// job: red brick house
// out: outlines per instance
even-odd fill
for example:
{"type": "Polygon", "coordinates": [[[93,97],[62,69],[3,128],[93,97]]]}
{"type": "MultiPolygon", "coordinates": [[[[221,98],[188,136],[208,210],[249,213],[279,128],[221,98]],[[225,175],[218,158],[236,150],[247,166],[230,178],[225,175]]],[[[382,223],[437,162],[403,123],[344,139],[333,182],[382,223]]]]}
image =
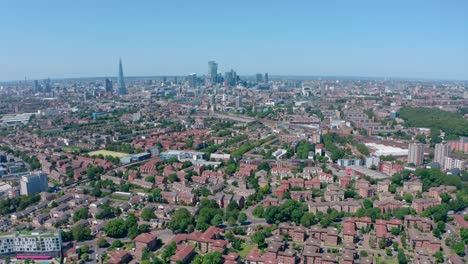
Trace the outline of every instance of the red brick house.
{"type": "Polygon", "coordinates": [[[406,229],[414,228],[418,227],[419,228],[424,232],[429,232],[432,230],[433,222],[428,218],[423,218],[415,216],[410,215],[406,215],[404,219],[404,224],[406,229]]]}
{"type": "Polygon", "coordinates": [[[441,203],[438,199],[434,198],[414,198],[412,204],[412,208],[416,210],[417,213],[421,213],[425,211],[426,208],[441,204],[441,203]]]}
{"type": "Polygon", "coordinates": [[[112,264],[124,264],[128,263],[132,260],[132,256],[128,251],[124,250],[116,250],[107,261],[107,263],[112,264]]]}
{"type": "Polygon", "coordinates": [[[343,225],[343,236],[342,238],[344,243],[354,243],[355,241],[356,230],[355,229],[355,224],[351,222],[345,222],[343,225]]]}
{"type": "Polygon", "coordinates": [[[341,188],[345,189],[349,186],[351,182],[351,178],[347,176],[343,177],[342,176],[339,180],[339,183],[341,187],[341,188]]]}
{"type": "Polygon", "coordinates": [[[320,189],[321,187],[320,183],[320,179],[316,177],[312,179],[304,182],[305,188],[308,189],[320,189]]]}
{"type": "Polygon", "coordinates": [[[171,264],[182,263],[184,264],[189,262],[194,254],[194,247],[189,245],[179,245],[178,247],[177,245],[177,250],[174,256],[171,257],[171,264]]]}
{"type": "Polygon", "coordinates": [[[158,242],[157,236],[150,233],[143,233],[134,238],[135,248],[135,254],[139,260],[140,258],[141,260],[142,253],[145,248],[149,249],[147,250],[153,251],[156,249],[158,242]]]}
{"type": "Polygon", "coordinates": [[[440,251],[441,247],[441,242],[429,233],[422,233],[415,229],[408,229],[408,234],[409,246],[415,250],[419,250],[422,249],[426,250],[432,254],[436,253],[436,252],[440,251]]]}

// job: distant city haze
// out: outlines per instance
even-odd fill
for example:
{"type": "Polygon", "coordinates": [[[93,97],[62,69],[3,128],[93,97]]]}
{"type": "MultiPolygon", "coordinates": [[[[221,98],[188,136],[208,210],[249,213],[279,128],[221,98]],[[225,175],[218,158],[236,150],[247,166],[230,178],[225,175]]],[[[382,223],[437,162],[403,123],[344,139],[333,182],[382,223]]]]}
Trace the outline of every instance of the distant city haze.
{"type": "Polygon", "coordinates": [[[235,69],[239,75],[252,75],[258,72],[267,72],[271,75],[358,76],[468,80],[468,1],[399,1],[178,1],[99,1],[87,0],[73,1],[53,0],[49,1],[20,0],[0,2],[0,77],[1,81],[13,80],[79,77],[117,77],[119,72],[118,63],[121,57],[124,65],[125,76],[186,75],[193,73],[208,75],[207,61],[219,62],[218,71],[223,73],[235,69]]]}

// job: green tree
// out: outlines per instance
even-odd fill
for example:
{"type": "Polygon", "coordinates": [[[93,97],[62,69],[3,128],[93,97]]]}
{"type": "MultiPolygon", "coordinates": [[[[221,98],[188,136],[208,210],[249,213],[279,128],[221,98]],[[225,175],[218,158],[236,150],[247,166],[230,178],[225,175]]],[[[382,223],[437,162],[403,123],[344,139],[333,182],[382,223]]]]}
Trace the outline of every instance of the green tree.
{"type": "Polygon", "coordinates": [[[146,182],[154,183],[155,181],[155,177],[153,176],[147,176],[145,179],[146,182]]]}
{"type": "Polygon", "coordinates": [[[89,251],[89,246],[87,245],[82,245],[84,246],[80,246],[79,249],[79,253],[81,254],[88,253],[89,251]]]}
{"type": "Polygon", "coordinates": [[[232,226],[235,225],[237,221],[235,217],[234,216],[230,216],[228,219],[229,226],[230,225],[232,226]]]}
{"type": "Polygon", "coordinates": [[[403,199],[408,203],[412,203],[413,199],[413,195],[409,194],[410,193],[406,193],[403,195],[403,199]]]}
{"type": "Polygon", "coordinates": [[[244,213],[240,213],[238,217],[238,221],[241,225],[242,224],[246,222],[248,218],[246,214],[244,213]]]}
{"type": "Polygon", "coordinates": [[[435,253],[434,256],[434,257],[436,261],[436,263],[443,263],[444,261],[444,256],[442,251],[439,251],[435,253]]]}
{"type": "Polygon", "coordinates": [[[401,264],[407,264],[408,262],[405,254],[403,249],[399,249],[398,252],[398,257],[397,255],[398,263],[401,264]]]}
{"type": "Polygon", "coordinates": [[[98,239],[97,239],[96,243],[98,247],[103,248],[105,248],[109,246],[109,244],[107,240],[105,238],[101,237],[98,239]]]}
{"type": "Polygon", "coordinates": [[[456,242],[458,243],[454,243],[453,248],[454,252],[460,256],[464,256],[465,254],[465,246],[463,242],[456,242]]]}
{"type": "Polygon", "coordinates": [[[255,232],[252,236],[252,241],[257,244],[259,249],[261,249],[266,248],[267,244],[265,242],[265,238],[266,238],[264,233],[262,232],[255,232]]]}
{"type": "Polygon", "coordinates": [[[175,232],[182,232],[186,231],[189,225],[193,224],[193,218],[189,211],[185,208],[179,208],[174,214],[168,225],[169,229],[170,229],[175,232]]]}
{"type": "Polygon", "coordinates": [[[80,220],[83,219],[87,219],[89,215],[88,208],[84,207],[79,209],[74,213],[73,218],[73,219],[75,222],[80,220]]]}
{"type": "Polygon", "coordinates": [[[172,242],[172,243],[166,246],[162,252],[161,256],[163,260],[167,263],[169,263],[169,259],[174,255],[177,249],[176,243],[174,242],[172,242]]]}
{"type": "Polygon", "coordinates": [[[400,232],[400,229],[395,227],[393,227],[393,229],[392,227],[390,231],[391,233],[391,234],[395,236],[399,236],[400,232]]]}
{"type": "Polygon", "coordinates": [[[82,225],[77,225],[73,227],[71,231],[73,239],[73,240],[78,241],[83,241],[92,239],[92,236],[90,228],[82,225]]]}
{"type": "Polygon", "coordinates": [[[222,216],[217,214],[217,215],[214,216],[211,221],[211,224],[215,226],[220,226],[223,222],[223,218],[222,216]]]}
{"type": "Polygon", "coordinates": [[[255,217],[262,218],[264,214],[264,206],[261,204],[257,205],[253,210],[252,213],[255,217]]]}
{"type": "Polygon", "coordinates": [[[176,174],[174,173],[169,175],[168,176],[167,178],[170,183],[171,181],[171,183],[180,181],[180,180],[176,174]]]}
{"type": "Polygon", "coordinates": [[[215,264],[222,263],[222,254],[219,252],[212,252],[207,254],[203,257],[203,261],[202,264],[215,264]]]}
{"type": "Polygon", "coordinates": [[[300,222],[304,227],[308,227],[312,226],[312,225],[317,223],[317,221],[314,214],[307,212],[305,212],[301,218],[300,222]]]}
{"type": "Polygon", "coordinates": [[[142,219],[146,221],[150,221],[151,219],[155,218],[155,216],[153,210],[152,210],[148,208],[144,208],[141,213],[141,215],[142,219]]]}
{"type": "Polygon", "coordinates": [[[105,232],[107,236],[114,238],[121,238],[126,236],[127,235],[127,231],[125,221],[120,218],[118,219],[111,220],[106,223],[104,227],[104,232],[105,232]]]}
{"type": "Polygon", "coordinates": [[[367,199],[366,198],[363,202],[364,207],[365,209],[369,209],[373,208],[373,204],[372,201],[371,201],[367,199]]]}
{"type": "Polygon", "coordinates": [[[123,242],[122,244],[121,240],[117,239],[112,242],[112,247],[115,248],[121,248],[123,246],[123,242]]]}
{"type": "Polygon", "coordinates": [[[151,256],[151,253],[147,247],[145,247],[142,251],[142,255],[141,260],[149,260],[151,256]]]}

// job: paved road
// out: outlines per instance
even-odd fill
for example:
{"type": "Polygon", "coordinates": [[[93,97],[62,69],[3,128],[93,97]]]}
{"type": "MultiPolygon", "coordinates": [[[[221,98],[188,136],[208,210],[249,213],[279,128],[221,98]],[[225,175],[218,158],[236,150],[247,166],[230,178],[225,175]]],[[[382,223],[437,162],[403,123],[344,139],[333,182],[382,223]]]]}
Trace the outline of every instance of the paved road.
{"type": "Polygon", "coordinates": [[[258,204],[256,206],[252,206],[246,209],[245,212],[248,218],[248,220],[250,223],[250,225],[262,224],[266,224],[267,223],[265,219],[261,218],[256,218],[258,217],[253,216],[253,211],[258,204]]]}

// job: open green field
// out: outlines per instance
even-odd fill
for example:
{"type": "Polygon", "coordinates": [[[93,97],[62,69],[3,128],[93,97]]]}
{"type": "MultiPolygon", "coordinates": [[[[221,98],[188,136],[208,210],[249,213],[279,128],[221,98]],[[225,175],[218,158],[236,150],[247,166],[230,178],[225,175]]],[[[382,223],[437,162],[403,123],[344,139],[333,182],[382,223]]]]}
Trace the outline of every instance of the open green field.
{"type": "Polygon", "coordinates": [[[103,155],[104,156],[111,156],[119,158],[130,156],[130,154],[126,153],[112,151],[106,150],[96,150],[98,151],[94,151],[87,153],[91,156],[103,155]]]}
{"type": "Polygon", "coordinates": [[[74,146],[66,146],[62,148],[64,152],[70,153],[74,151],[80,152],[81,150],[81,148],[74,146]]]}
{"type": "Polygon", "coordinates": [[[130,197],[120,195],[116,195],[114,194],[112,195],[111,196],[112,199],[127,201],[130,200],[130,197]]]}

